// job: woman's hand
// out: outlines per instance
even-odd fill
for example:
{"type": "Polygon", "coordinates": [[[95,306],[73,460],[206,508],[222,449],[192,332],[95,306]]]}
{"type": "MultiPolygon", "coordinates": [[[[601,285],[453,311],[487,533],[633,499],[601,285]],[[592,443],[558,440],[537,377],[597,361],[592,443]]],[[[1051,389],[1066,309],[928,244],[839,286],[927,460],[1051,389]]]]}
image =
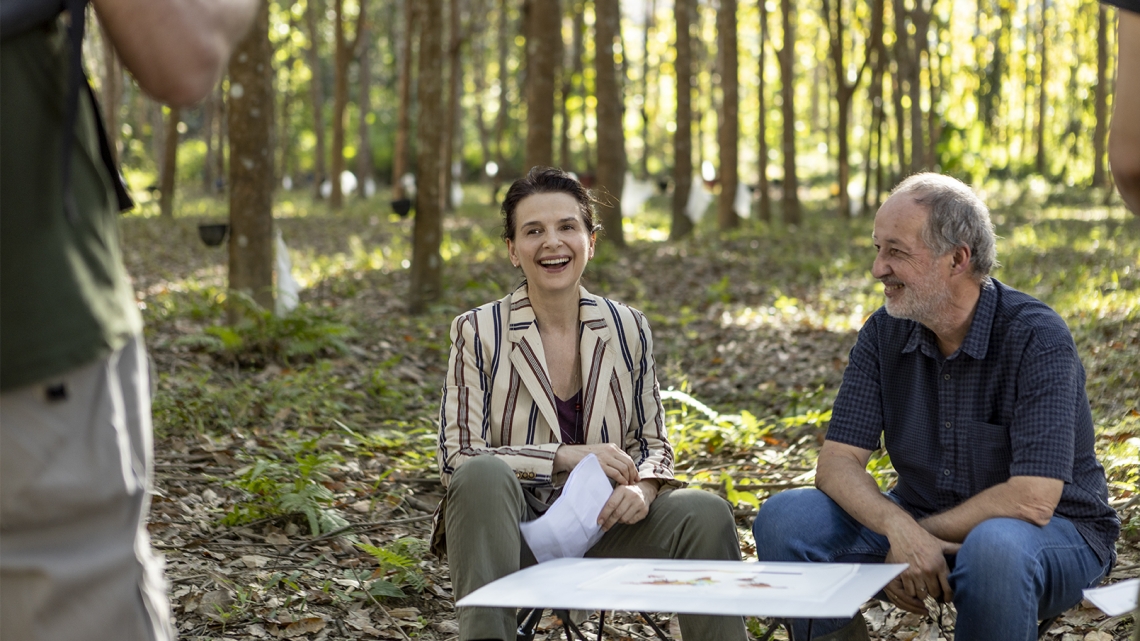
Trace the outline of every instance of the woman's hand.
{"type": "Polygon", "coordinates": [[[647,514],[650,506],[657,495],[658,489],[658,482],[654,479],[648,479],[632,485],[617,485],[598,517],[598,524],[607,532],[615,523],[634,524],[643,519],[647,514]]]}
{"type": "Polygon", "coordinates": [[[574,469],[581,460],[591,453],[595,454],[606,476],[620,485],[629,485],[639,482],[640,478],[635,464],[629,455],[612,443],[603,444],[575,445],[562,445],[557,449],[554,460],[553,471],[556,475],[569,472],[574,469]]]}

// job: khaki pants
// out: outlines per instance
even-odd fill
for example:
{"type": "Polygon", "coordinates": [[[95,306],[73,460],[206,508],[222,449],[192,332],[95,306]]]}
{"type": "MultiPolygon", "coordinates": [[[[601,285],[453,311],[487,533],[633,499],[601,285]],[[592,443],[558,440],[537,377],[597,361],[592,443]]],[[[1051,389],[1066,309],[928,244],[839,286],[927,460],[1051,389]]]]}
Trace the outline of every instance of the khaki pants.
{"type": "Polygon", "coordinates": [[[152,447],[148,361],[140,338],[105,359],[71,371],[51,381],[0,394],[0,641],[164,641],[174,638],[161,560],[153,556],[145,526],[152,447]]]}
{"type": "MultiPolygon", "coordinates": [[[[536,562],[523,540],[516,524],[537,516],[510,467],[494,457],[486,456],[469,460],[453,474],[444,511],[448,560],[456,601],[486,584],[536,562]]],[[[727,503],[718,496],[697,490],[685,489],[664,492],[655,499],[646,518],[633,525],[616,524],[586,555],[590,557],[741,560],[733,516],[727,503]]],[[[515,640],[516,614],[513,609],[465,607],[459,610],[460,640],[487,639],[515,640]]],[[[742,617],[725,617],[690,615],[680,617],[682,637],[687,641],[734,641],[747,639],[742,617]]]]}

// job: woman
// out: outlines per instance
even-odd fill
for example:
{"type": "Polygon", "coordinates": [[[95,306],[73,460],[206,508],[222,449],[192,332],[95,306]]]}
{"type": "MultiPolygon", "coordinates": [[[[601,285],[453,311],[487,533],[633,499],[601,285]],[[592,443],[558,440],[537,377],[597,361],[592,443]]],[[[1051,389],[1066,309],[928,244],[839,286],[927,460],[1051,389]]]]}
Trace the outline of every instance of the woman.
{"type": "MultiPolygon", "coordinates": [[[[535,561],[519,532],[518,522],[534,519],[552,503],[570,471],[588,454],[596,454],[606,475],[617,485],[597,520],[606,532],[587,556],[740,560],[740,555],[732,513],[725,501],[714,495],[681,487],[672,477],[672,451],[666,435],[652,353],[652,339],[645,317],[635,310],[587,292],[579,282],[594,249],[598,227],[589,194],[577,180],[556,168],[535,168],[509,188],[502,207],[506,245],[511,263],[521,268],[526,281],[509,296],[456,317],[451,328],[452,347],[440,415],[438,461],[447,494],[437,516],[432,548],[448,554],[455,599],[535,561]]],[[[459,612],[460,639],[515,639],[516,620],[512,609],[462,608],[459,612]]],[[[745,639],[743,620],[738,617],[686,616],[681,619],[682,636],[689,641],[745,639]]]]}

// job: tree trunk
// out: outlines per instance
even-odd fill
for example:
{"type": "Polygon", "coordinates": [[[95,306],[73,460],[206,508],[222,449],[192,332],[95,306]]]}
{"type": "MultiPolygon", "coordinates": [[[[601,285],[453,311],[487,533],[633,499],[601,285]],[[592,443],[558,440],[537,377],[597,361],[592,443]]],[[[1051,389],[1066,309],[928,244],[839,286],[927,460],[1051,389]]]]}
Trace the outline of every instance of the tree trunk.
{"type": "MultiPolygon", "coordinates": [[[[570,119],[568,103],[573,93],[573,83],[574,77],[572,71],[574,49],[564,47],[564,52],[559,66],[560,90],[559,111],[560,115],[559,130],[559,167],[567,171],[571,171],[570,139],[570,119]]],[[[571,0],[569,9],[572,15],[576,9],[573,0],[571,0]]]]}
{"type": "Polygon", "coordinates": [[[649,101],[652,85],[650,81],[651,68],[650,63],[650,44],[654,23],[654,18],[656,10],[656,0],[647,0],[644,28],[644,45],[642,65],[642,100],[640,108],[642,123],[642,145],[641,168],[642,177],[649,177],[649,158],[651,149],[650,140],[650,118],[649,101]]]}
{"type": "Polygon", "coordinates": [[[492,178],[492,198],[497,201],[503,175],[506,171],[505,134],[509,107],[507,86],[510,76],[507,67],[508,50],[510,45],[508,11],[510,4],[510,0],[500,0],[499,5],[498,40],[498,78],[499,100],[495,131],[495,146],[498,170],[492,178]]]}
{"type": "Polygon", "coordinates": [[[313,116],[313,129],[315,137],[314,160],[314,194],[317,199],[321,198],[321,185],[327,177],[326,162],[327,155],[323,115],[324,103],[324,93],[319,49],[320,35],[318,20],[322,10],[321,0],[307,0],[306,18],[309,40],[308,57],[311,76],[310,81],[310,92],[313,116]]]}
{"type": "MultiPolygon", "coordinates": [[[[232,91],[229,111],[229,128],[231,149],[230,182],[229,289],[249,293],[258,304],[267,309],[273,309],[273,253],[272,180],[273,175],[272,134],[273,88],[272,50],[269,40],[268,0],[261,0],[258,13],[252,28],[235,50],[229,68],[231,88],[242,87],[241,91],[232,91]]],[[[232,303],[229,307],[229,322],[236,322],[240,308],[232,303]]]]}
{"type": "Polygon", "coordinates": [[[872,73],[869,90],[869,101],[871,105],[871,125],[867,139],[867,152],[864,161],[864,187],[860,212],[864,216],[869,215],[872,205],[877,209],[879,196],[878,189],[874,201],[870,199],[872,175],[872,166],[880,182],[882,173],[881,163],[882,139],[882,131],[885,112],[883,102],[883,82],[887,59],[887,53],[883,39],[885,4],[884,0],[871,0],[871,28],[867,46],[866,58],[870,63],[872,73]]]}
{"type": "Polygon", "coordinates": [[[560,0],[529,0],[527,12],[526,45],[526,92],[527,108],[526,169],[536,166],[548,166],[553,164],[554,105],[555,72],[562,55],[560,0]]]}
{"type": "Polygon", "coordinates": [[[441,151],[442,165],[441,186],[442,206],[444,211],[451,211],[453,207],[451,196],[453,175],[452,166],[455,159],[456,141],[459,131],[459,100],[463,79],[461,52],[464,36],[461,23],[462,0],[449,0],[449,24],[450,42],[448,46],[448,72],[449,83],[447,109],[444,125],[444,134],[441,151]]]}
{"type": "Polygon", "coordinates": [[[345,113],[348,101],[348,66],[355,56],[361,35],[365,29],[366,13],[366,0],[359,0],[359,11],[353,40],[348,41],[344,28],[343,0],[335,0],[335,55],[334,88],[333,131],[331,175],[331,195],[330,204],[333,209],[340,209],[343,205],[343,195],[340,178],[346,167],[344,153],[345,137],[345,113]]]}
{"type": "Polygon", "coordinates": [[[216,94],[212,92],[204,99],[203,134],[205,145],[205,151],[202,176],[203,186],[208,194],[213,188],[215,159],[214,131],[216,116],[216,94]]]}
{"type": "Polygon", "coordinates": [[[796,169],[794,89],[795,32],[792,8],[792,0],[781,0],[781,8],[783,28],[783,39],[782,46],[778,53],[781,73],[781,88],[783,121],[782,144],[784,172],[782,209],[784,222],[789,225],[798,225],[801,221],[801,217],[796,169]]]}
{"type": "Polygon", "coordinates": [[[486,96],[485,53],[486,48],[484,35],[486,13],[487,9],[483,0],[477,0],[472,12],[471,17],[473,22],[471,26],[472,42],[472,49],[473,79],[476,97],[475,104],[475,120],[480,146],[481,154],[480,177],[486,176],[486,168],[493,159],[490,142],[490,133],[486,125],[483,103],[486,96]]]}
{"type": "Polygon", "coordinates": [[[586,136],[586,132],[589,127],[588,122],[588,106],[585,99],[587,92],[585,78],[585,65],[584,60],[586,27],[584,16],[585,2],[576,5],[572,23],[574,32],[573,39],[573,72],[577,88],[578,95],[582,96],[581,107],[581,115],[582,125],[580,138],[582,142],[584,165],[586,173],[594,173],[594,155],[589,140],[586,136]]]}
{"type": "Polygon", "coordinates": [[[1106,155],[1108,114],[1107,109],[1107,24],[1108,20],[1106,8],[1102,5],[1098,5],[1097,42],[1097,82],[1095,90],[1095,124],[1093,145],[1094,149],[1094,171],[1092,181],[1092,187],[1107,187],[1106,155]]]}
{"type": "Polygon", "coordinates": [[[1041,28],[1039,44],[1039,67],[1040,71],[1037,84],[1038,95],[1037,116],[1035,131],[1036,145],[1035,168],[1036,173],[1040,175],[1046,175],[1047,169],[1045,138],[1047,105],[1047,83],[1048,77],[1047,54],[1047,43],[1050,33],[1047,10],[1048,2],[1042,0],[1041,7],[1041,28]]]}
{"type": "Polygon", "coordinates": [[[407,172],[407,142],[409,127],[410,94],[414,36],[416,32],[416,10],[417,0],[404,0],[404,26],[400,46],[400,67],[398,85],[398,109],[393,158],[392,181],[392,200],[400,200],[405,198],[402,176],[407,172]]]}
{"type": "Polygon", "coordinates": [[[771,222],[771,200],[768,174],[769,151],[767,137],[767,112],[765,75],[767,42],[768,38],[768,17],[766,0],[757,0],[760,19],[760,48],[758,58],[758,187],[760,197],[758,217],[765,222],[771,222]]]}
{"type": "Polygon", "coordinates": [[[180,121],[180,107],[170,107],[165,127],[165,138],[160,181],[160,213],[162,218],[173,219],[173,203],[176,178],[177,150],[179,139],[178,125],[180,121]]]}
{"type": "Polygon", "coordinates": [[[215,181],[213,187],[214,193],[222,193],[228,187],[222,177],[227,175],[227,151],[229,138],[228,131],[228,107],[226,94],[223,83],[219,82],[215,100],[217,111],[216,116],[218,120],[217,128],[216,161],[215,181]]]}
{"type": "Polygon", "coordinates": [[[673,143],[675,157],[674,186],[670,240],[678,240],[692,233],[694,226],[686,211],[693,177],[692,154],[692,113],[691,102],[692,68],[690,28],[691,0],[675,0],[674,14],[676,27],[675,44],[676,57],[674,63],[677,85],[676,124],[673,143]]]}
{"type": "MultiPolygon", "coordinates": [[[[844,31],[846,24],[843,9],[843,0],[824,0],[824,11],[828,28],[835,86],[835,92],[838,112],[836,126],[838,178],[838,205],[840,216],[850,218],[852,211],[848,187],[850,175],[849,123],[852,99],[868,63],[869,52],[859,67],[855,78],[850,83],[847,79],[847,68],[844,31]]],[[[881,15],[872,17],[872,27],[871,42],[876,39],[875,28],[882,29],[881,15]]]]}
{"type": "Polygon", "coordinates": [[[425,312],[429,303],[438,300],[442,291],[442,262],[440,251],[442,228],[440,205],[440,161],[441,129],[438,125],[444,116],[442,101],[442,0],[422,0],[418,84],[420,110],[417,129],[417,186],[416,207],[413,234],[413,254],[411,268],[411,288],[409,294],[409,310],[413,315],[425,312]]]}
{"type": "Polygon", "coordinates": [[[718,132],[721,193],[718,202],[718,226],[722,231],[740,226],[740,219],[734,208],[738,181],[738,156],[739,132],[738,109],[739,105],[738,84],[738,61],[736,13],[736,0],[721,0],[717,15],[718,44],[721,60],[722,107],[720,114],[718,132]]]}
{"type": "Polygon", "coordinates": [[[358,113],[358,142],[356,156],[356,171],[358,182],[358,195],[362,198],[369,198],[364,185],[370,182],[374,183],[374,170],[370,128],[368,119],[371,114],[371,85],[372,79],[371,56],[371,40],[366,19],[356,37],[359,44],[358,61],[358,93],[357,97],[358,113]]]}
{"type": "Polygon", "coordinates": [[[626,159],[622,121],[622,100],[614,56],[614,43],[620,36],[620,11],[619,0],[595,0],[595,49],[597,112],[597,138],[598,158],[596,191],[601,201],[598,208],[607,237],[618,247],[625,247],[620,202],[626,168],[626,159]]]}
{"type": "Polygon", "coordinates": [[[922,8],[923,2],[919,0],[910,12],[911,19],[915,29],[913,37],[912,63],[908,68],[909,73],[908,84],[911,101],[910,107],[911,125],[911,162],[913,170],[932,169],[924,166],[927,158],[926,129],[922,107],[922,61],[924,56],[928,62],[928,71],[933,72],[929,68],[928,31],[931,14],[922,8]]]}

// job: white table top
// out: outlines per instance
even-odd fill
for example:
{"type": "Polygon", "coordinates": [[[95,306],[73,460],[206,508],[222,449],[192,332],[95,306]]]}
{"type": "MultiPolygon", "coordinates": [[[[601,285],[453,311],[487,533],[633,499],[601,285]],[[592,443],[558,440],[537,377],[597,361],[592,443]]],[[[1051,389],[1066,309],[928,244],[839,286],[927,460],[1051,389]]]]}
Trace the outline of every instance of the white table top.
{"type": "Polygon", "coordinates": [[[674,560],[563,558],[529,567],[480,588],[458,602],[456,606],[518,607],[687,613],[726,615],[834,618],[853,616],[861,605],[907,567],[903,564],[833,564],[674,560]]]}

